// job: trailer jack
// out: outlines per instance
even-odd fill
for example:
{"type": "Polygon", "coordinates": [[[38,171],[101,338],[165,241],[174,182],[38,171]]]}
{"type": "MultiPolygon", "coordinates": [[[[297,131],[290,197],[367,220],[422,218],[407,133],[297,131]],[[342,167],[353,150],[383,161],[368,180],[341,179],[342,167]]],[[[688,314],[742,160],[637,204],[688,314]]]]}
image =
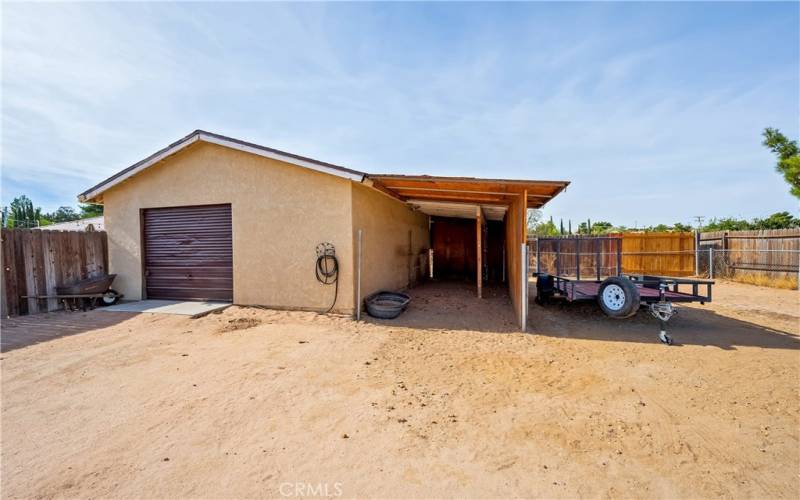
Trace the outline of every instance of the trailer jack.
{"type": "Polygon", "coordinates": [[[667,334],[666,329],[667,322],[677,313],[677,311],[671,302],[663,301],[652,303],[649,306],[649,311],[653,317],[659,320],[660,326],[659,340],[663,343],[669,345],[673,345],[673,340],[671,336],[667,334]]]}

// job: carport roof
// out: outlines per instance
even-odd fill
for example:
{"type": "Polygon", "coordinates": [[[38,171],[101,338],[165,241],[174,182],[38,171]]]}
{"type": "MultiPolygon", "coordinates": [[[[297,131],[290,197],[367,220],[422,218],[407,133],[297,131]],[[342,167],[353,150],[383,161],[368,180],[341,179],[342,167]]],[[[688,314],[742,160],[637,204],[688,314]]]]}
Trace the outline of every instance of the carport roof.
{"type": "Polygon", "coordinates": [[[404,201],[416,200],[421,202],[464,203],[486,206],[508,206],[511,202],[527,193],[527,207],[532,208],[539,208],[562,191],[569,185],[568,181],[523,180],[509,179],[492,179],[468,177],[450,177],[419,175],[368,174],[368,178],[372,181],[376,187],[392,194],[404,201]]]}
{"type": "Polygon", "coordinates": [[[358,182],[362,182],[428,213],[427,207],[434,211],[451,210],[455,207],[483,207],[487,213],[504,213],[507,206],[513,201],[527,192],[527,207],[539,208],[567,187],[568,181],[519,180],[505,179],[487,179],[468,177],[447,177],[420,175],[370,174],[229,137],[201,130],[196,130],[190,134],[110,177],[77,196],[80,202],[101,201],[103,192],[144,170],[164,160],[196,142],[206,142],[273,159],[358,182]]]}

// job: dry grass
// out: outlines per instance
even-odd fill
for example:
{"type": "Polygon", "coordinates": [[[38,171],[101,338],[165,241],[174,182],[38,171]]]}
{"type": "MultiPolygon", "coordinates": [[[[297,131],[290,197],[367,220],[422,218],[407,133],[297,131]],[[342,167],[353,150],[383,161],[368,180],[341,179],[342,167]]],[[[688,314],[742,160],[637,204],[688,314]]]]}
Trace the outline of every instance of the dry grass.
{"type": "Polygon", "coordinates": [[[796,278],[773,278],[758,274],[737,274],[733,276],[732,280],[737,282],[774,288],[794,290],[798,289],[798,282],[796,278]]]}

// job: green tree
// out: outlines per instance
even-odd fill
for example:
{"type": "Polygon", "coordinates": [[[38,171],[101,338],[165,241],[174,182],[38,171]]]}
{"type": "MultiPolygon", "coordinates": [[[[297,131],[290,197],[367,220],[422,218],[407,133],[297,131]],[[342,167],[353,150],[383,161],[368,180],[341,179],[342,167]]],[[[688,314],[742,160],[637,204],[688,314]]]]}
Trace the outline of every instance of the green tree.
{"type": "Polygon", "coordinates": [[[797,141],[790,140],[777,129],[770,128],[766,128],[762,134],[764,138],[762,144],[778,156],[778,160],[776,166],[776,170],[783,175],[784,179],[790,186],[790,193],[796,197],[800,198],[800,150],[797,141]]]}
{"type": "Polygon", "coordinates": [[[32,201],[25,195],[18,196],[10,203],[9,222],[9,227],[17,227],[21,228],[36,227],[42,218],[41,208],[33,206],[32,201]]]}
{"type": "MultiPolygon", "coordinates": [[[[536,232],[536,228],[538,224],[541,219],[542,214],[540,210],[532,209],[527,209],[527,230],[529,234],[533,234],[536,232]]],[[[100,207],[100,213],[97,215],[102,215],[102,206],[98,206],[100,207]]]]}
{"type": "Polygon", "coordinates": [[[610,222],[603,221],[599,221],[592,224],[592,233],[599,234],[605,234],[610,233],[613,226],[610,222]]]}
{"type": "Polygon", "coordinates": [[[67,206],[60,206],[55,212],[44,214],[44,219],[47,219],[50,223],[55,223],[73,221],[79,219],[80,215],[76,212],[74,208],[67,206]]]}
{"type": "Polygon", "coordinates": [[[81,219],[95,217],[103,215],[104,207],[103,205],[93,204],[79,204],[80,216],[81,219]]]}
{"type": "Polygon", "coordinates": [[[553,221],[552,217],[546,222],[541,222],[536,225],[532,234],[536,234],[538,236],[554,236],[558,235],[558,229],[553,221]]]}
{"type": "Polygon", "coordinates": [[[693,231],[693,227],[690,225],[688,225],[678,222],[672,226],[672,230],[678,232],[689,232],[693,231]]]}
{"type": "Polygon", "coordinates": [[[774,229],[784,229],[800,227],[800,219],[793,216],[788,212],[784,211],[782,212],[775,213],[764,219],[754,219],[751,225],[753,229],[765,230],[774,229]]]}
{"type": "Polygon", "coordinates": [[[704,231],[732,231],[749,230],[753,229],[752,224],[746,220],[728,217],[719,219],[714,218],[704,227],[704,231]]]}

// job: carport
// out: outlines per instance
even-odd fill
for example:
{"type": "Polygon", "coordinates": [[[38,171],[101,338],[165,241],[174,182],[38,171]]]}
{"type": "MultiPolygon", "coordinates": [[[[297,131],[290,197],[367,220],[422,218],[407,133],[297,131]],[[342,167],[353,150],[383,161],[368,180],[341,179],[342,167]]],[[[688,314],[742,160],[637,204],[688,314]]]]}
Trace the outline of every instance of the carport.
{"type": "Polygon", "coordinates": [[[569,183],[565,181],[512,180],[504,179],[482,179],[466,177],[452,177],[370,174],[368,179],[374,187],[405,202],[414,209],[430,216],[431,228],[431,246],[433,253],[433,268],[447,274],[464,273],[475,280],[477,297],[482,297],[484,283],[490,280],[506,282],[518,322],[524,331],[527,315],[527,208],[537,209],[565,189],[569,183]]]}

